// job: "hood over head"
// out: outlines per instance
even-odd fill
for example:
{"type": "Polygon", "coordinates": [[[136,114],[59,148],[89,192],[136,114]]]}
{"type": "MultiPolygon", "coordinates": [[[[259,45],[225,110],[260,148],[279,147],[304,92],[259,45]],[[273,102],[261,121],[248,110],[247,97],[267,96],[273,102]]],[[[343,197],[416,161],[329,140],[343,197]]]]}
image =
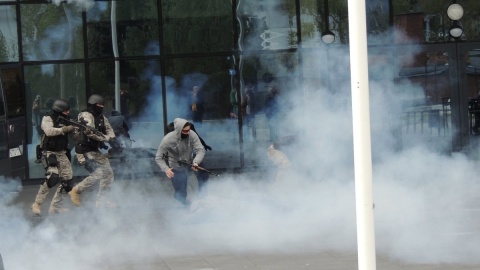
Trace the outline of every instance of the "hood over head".
{"type": "Polygon", "coordinates": [[[179,137],[181,136],[181,132],[185,125],[185,124],[190,123],[186,120],[181,118],[178,118],[174,119],[174,129],[175,134],[179,137]]]}
{"type": "Polygon", "coordinates": [[[119,111],[115,110],[112,110],[111,112],[111,116],[120,116],[121,115],[119,111]]]}

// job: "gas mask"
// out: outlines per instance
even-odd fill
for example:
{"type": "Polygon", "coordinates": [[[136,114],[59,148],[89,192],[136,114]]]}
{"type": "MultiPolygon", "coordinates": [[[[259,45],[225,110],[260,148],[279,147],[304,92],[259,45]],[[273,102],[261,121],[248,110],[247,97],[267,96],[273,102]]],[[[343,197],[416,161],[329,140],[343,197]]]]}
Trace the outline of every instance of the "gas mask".
{"type": "Polygon", "coordinates": [[[100,107],[96,105],[94,106],[93,107],[93,112],[97,115],[101,115],[103,112],[103,107],[100,107]]]}

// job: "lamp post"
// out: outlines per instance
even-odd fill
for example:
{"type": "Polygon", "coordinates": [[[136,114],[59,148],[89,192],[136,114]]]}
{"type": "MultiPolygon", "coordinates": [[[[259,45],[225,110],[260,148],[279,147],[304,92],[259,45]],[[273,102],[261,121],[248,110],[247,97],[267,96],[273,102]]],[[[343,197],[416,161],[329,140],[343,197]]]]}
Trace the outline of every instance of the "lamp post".
{"type": "Polygon", "coordinates": [[[333,32],[329,30],[329,13],[328,0],[324,0],[324,12],[325,24],[326,30],[322,33],[321,38],[324,43],[329,44],[333,43],[335,40],[335,36],[333,32]]]}
{"type": "Polygon", "coordinates": [[[376,270],[376,264],[373,193],[370,124],[369,90],[368,69],[368,57],[366,23],[366,1],[348,0],[349,20],[350,71],[351,75],[352,112],[354,153],[355,184],[357,229],[358,270],[376,270]]]}
{"type": "Polygon", "coordinates": [[[449,6],[447,10],[447,14],[449,18],[454,22],[449,30],[449,35],[455,39],[459,39],[462,35],[463,34],[463,30],[459,23],[459,20],[463,17],[464,11],[462,6],[456,3],[455,2],[449,6]]]}
{"type": "Polygon", "coordinates": [[[463,30],[459,24],[458,26],[458,22],[455,21],[451,28],[450,27],[449,32],[450,36],[456,39],[460,38],[463,33],[463,30]]]}
{"type": "Polygon", "coordinates": [[[463,17],[464,11],[462,6],[458,4],[454,3],[448,7],[447,12],[448,17],[452,20],[459,20],[463,17]]]}
{"type": "MultiPolygon", "coordinates": [[[[468,108],[468,96],[466,95],[466,91],[461,91],[462,86],[459,74],[463,74],[463,70],[464,66],[459,66],[463,63],[463,58],[458,49],[458,42],[463,34],[463,29],[461,28],[459,20],[463,17],[464,11],[463,7],[455,2],[457,0],[453,0],[451,5],[447,9],[447,16],[452,20],[452,24],[449,30],[449,36],[455,41],[455,49],[453,57],[453,66],[456,70],[457,75],[454,82],[452,84],[457,90],[452,92],[451,103],[453,107],[459,106],[461,112],[462,111],[468,108]]],[[[458,126],[462,131],[465,128],[463,123],[470,123],[469,115],[462,113],[455,114],[452,110],[452,121],[458,121],[458,126]]],[[[461,145],[463,145],[469,141],[469,137],[465,132],[460,132],[453,145],[453,151],[461,151],[461,145]]]]}
{"type": "Polygon", "coordinates": [[[329,30],[326,30],[326,31],[322,33],[322,37],[321,38],[324,43],[329,44],[333,43],[335,39],[335,37],[334,33],[329,30]]]}

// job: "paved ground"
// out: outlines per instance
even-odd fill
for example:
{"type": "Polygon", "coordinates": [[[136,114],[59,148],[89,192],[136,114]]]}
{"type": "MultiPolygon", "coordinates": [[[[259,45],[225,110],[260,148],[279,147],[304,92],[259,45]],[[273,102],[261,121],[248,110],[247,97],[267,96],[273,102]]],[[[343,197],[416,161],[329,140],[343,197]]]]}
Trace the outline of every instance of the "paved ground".
{"type": "MultiPolygon", "coordinates": [[[[183,208],[172,200],[172,187],[168,181],[159,177],[146,179],[117,180],[115,189],[111,191],[122,205],[116,209],[98,209],[94,208],[95,190],[83,194],[83,205],[77,208],[67,201],[65,205],[72,209],[68,213],[51,215],[47,214],[48,204],[43,205],[42,217],[31,215],[30,206],[39,186],[33,185],[24,186],[18,194],[8,193],[11,198],[0,219],[0,250],[6,270],[51,269],[151,270],[222,269],[232,270],[247,269],[318,269],[335,270],[358,269],[357,256],[354,242],[346,246],[320,246],[314,243],[290,241],[261,230],[263,223],[253,223],[246,221],[239,226],[237,217],[246,211],[258,211],[262,210],[239,207],[237,213],[228,207],[237,197],[236,191],[229,186],[223,186],[233,201],[211,199],[222,185],[206,194],[191,195],[192,204],[190,208],[183,208]],[[212,215],[214,209],[230,209],[228,213],[212,215]],[[271,238],[281,238],[277,243],[271,238]]],[[[408,262],[399,258],[395,259],[380,252],[377,258],[377,269],[388,270],[410,269],[419,270],[469,269],[480,269],[480,263],[430,263],[408,262]]],[[[244,181],[226,173],[218,178],[212,178],[212,182],[244,181]]],[[[285,234],[294,229],[286,222],[280,222],[276,225],[285,230],[285,234]]],[[[252,174],[248,178],[256,178],[263,182],[269,175],[252,174]]],[[[197,194],[195,181],[192,177],[189,194],[197,194]]],[[[252,195],[252,203],[257,199],[252,195]]],[[[318,239],[310,242],[322,241],[318,239]]]]}

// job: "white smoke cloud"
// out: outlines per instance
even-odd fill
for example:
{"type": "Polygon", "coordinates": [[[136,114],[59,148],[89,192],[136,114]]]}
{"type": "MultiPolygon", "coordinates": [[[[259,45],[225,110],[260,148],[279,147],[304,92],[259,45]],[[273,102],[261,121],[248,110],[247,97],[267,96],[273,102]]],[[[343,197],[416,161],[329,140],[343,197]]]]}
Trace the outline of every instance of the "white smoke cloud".
{"type": "MultiPolygon", "coordinates": [[[[287,134],[295,133],[299,141],[290,149],[291,170],[282,180],[274,181],[275,168],[269,173],[223,174],[217,178],[211,176],[206,194],[195,194],[195,180],[189,190],[192,207],[184,210],[174,201],[170,182],[162,178],[117,180],[111,192],[112,199],[119,203],[121,207],[113,210],[102,210],[94,207],[96,189],[83,194],[83,207],[71,209],[70,213],[35,217],[30,214],[30,202],[16,202],[14,193],[8,192],[18,186],[10,180],[0,182],[0,249],[6,269],[103,269],[107,266],[134,265],[158,260],[162,257],[209,253],[262,252],[284,252],[297,253],[330,250],[354,253],[356,247],[355,188],[354,183],[352,125],[347,49],[330,49],[330,69],[319,60],[313,69],[334,74],[333,89],[318,85],[282,92],[283,98],[290,100],[302,99],[300,107],[294,103],[285,119],[287,134]],[[298,93],[305,93],[305,98],[298,93]]],[[[480,188],[477,179],[477,162],[462,153],[443,154],[444,144],[432,144],[432,139],[441,138],[435,134],[403,134],[404,130],[395,128],[399,121],[393,117],[401,114],[403,105],[409,103],[418,93],[418,89],[407,85],[400,99],[391,90],[397,87],[392,80],[370,83],[373,149],[373,179],[377,254],[407,263],[447,263],[478,264],[480,210],[476,204],[480,188]],[[402,149],[397,148],[397,139],[401,133],[403,140],[402,149]]],[[[152,89],[151,103],[146,112],[160,116],[160,89],[152,89]]],[[[157,147],[162,133],[158,129],[152,134],[158,138],[152,145],[157,147]]],[[[175,89],[177,83],[167,78],[167,88],[175,89]]],[[[266,149],[259,148],[259,159],[266,158],[266,149]]],[[[169,96],[168,102],[181,101],[181,97],[169,96]]],[[[314,59],[323,59],[324,55],[309,55],[314,59]]],[[[160,78],[152,76],[155,86],[160,78]]],[[[181,86],[189,85],[190,81],[182,81],[181,86]]],[[[280,72],[288,73],[287,69],[280,68],[280,72]]],[[[44,213],[48,208],[47,202],[43,207],[44,213]]],[[[150,139],[138,143],[149,144],[150,139]]],[[[214,150],[207,155],[218,155],[214,150]]],[[[220,144],[218,138],[213,144],[220,144]]]]}
{"type": "MultiPolygon", "coordinates": [[[[352,149],[351,113],[348,96],[334,94],[324,89],[316,89],[300,110],[293,109],[296,130],[304,142],[298,145],[300,151],[289,156],[294,165],[289,175],[280,181],[272,181],[268,174],[255,173],[238,175],[223,174],[218,179],[212,176],[205,196],[197,197],[189,190],[193,203],[190,210],[182,209],[173,199],[169,182],[150,179],[117,180],[112,191],[112,198],[121,204],[121,208],[113,210],[100,210],[93,207],[95,191],[84,193],[84,205],[65,214],[36,218],[30,215],[28,205],[14,204],[11,200],[2,201],[0,222],[1,252],[7,269],[101,269],[108,265],[133,265],[154,260],[160,256],[183,256],[200,253],[271,252],[284,252],[297,253],[330,250],[341,252],[356,252],[355,198],[352,149]],[[55,260],[45,254],[45,250],[55,250],[55,260]]],[[[391,150],[390,139],[383,139],[377,147],[384,152],[373,164],[373,173],[377,253],[403,262],[416,263],[478,263],[478,230],[474,223],[480,211],[475,208],[479,187],[476,177],[476,162],[461,154],[443,155],[424,147],[412,147],[399,151],[391,150]]],[[[373,102],[372,112],[383,112],[382,102],[373,102]]],[[[382,137],[390,136],[384,130],[374,129],[374,136],[382,137]]],[[[2,183],[0,191],[11,189],[16,185],[2,183]]],[[[372,97],[381,101],[381,94],[372,97]]],[[[372,92],[378,91],[373,83],[372,92]]]]}

